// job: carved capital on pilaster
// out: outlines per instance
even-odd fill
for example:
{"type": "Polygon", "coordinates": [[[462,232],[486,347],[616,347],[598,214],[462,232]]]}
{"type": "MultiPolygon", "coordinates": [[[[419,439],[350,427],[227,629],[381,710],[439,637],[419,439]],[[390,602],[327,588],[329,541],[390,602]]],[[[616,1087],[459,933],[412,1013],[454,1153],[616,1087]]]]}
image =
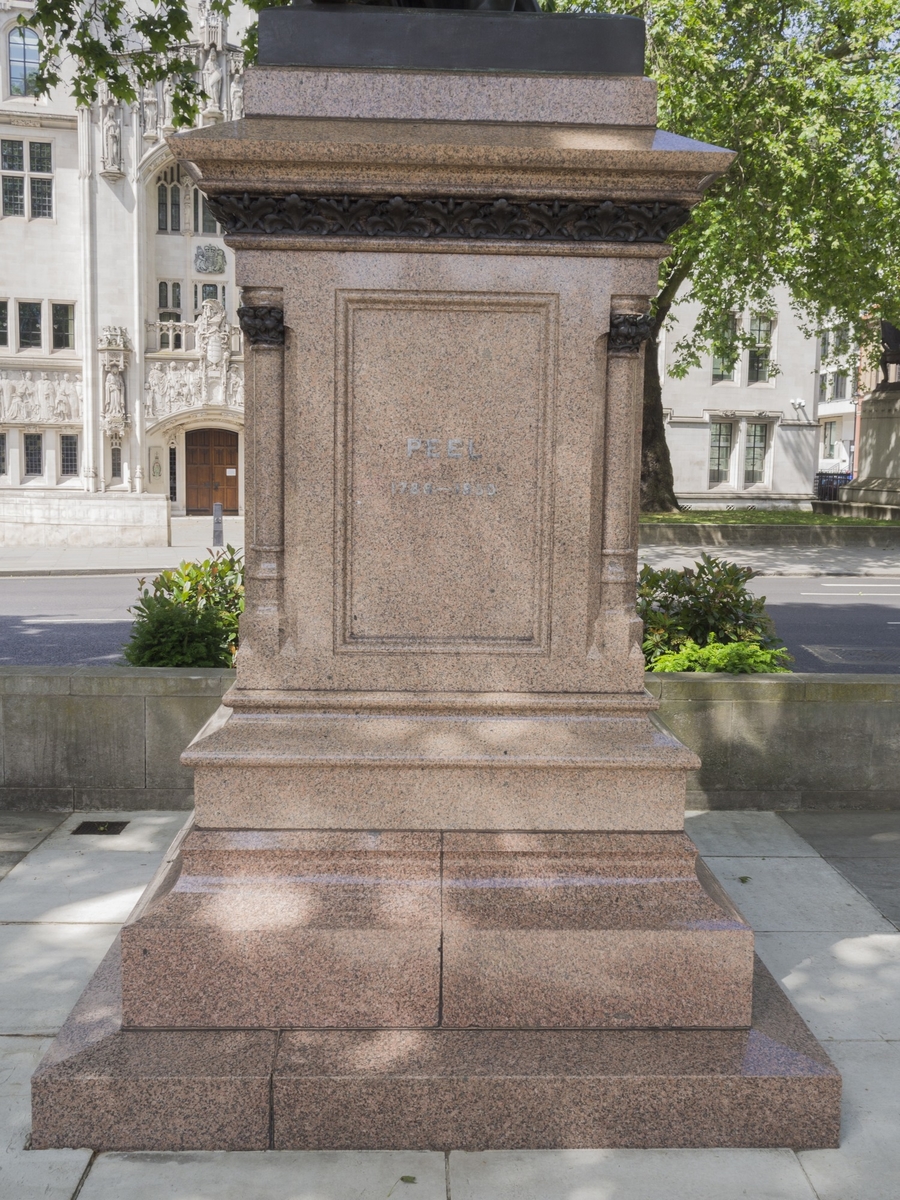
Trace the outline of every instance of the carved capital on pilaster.
{"type": "Polygon", "coordinates": [[[271,305],[240,306],[237,313],[242,331],[252,346],[280,346],[284,344],[285,337],[283,308],[271,305]]]}
{"type": "Polygon", "coordinates": [[[645,340],[652,334],[653,318],[649,313],[629,313],[617,312],[611,314],[608,350],[609,354],[635,354],[639,353],[645,340]]]}

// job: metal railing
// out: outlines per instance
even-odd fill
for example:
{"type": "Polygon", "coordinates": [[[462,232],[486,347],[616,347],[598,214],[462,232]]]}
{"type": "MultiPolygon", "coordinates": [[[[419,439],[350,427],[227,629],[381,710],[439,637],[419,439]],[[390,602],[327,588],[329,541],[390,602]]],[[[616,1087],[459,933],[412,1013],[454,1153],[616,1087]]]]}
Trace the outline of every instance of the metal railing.
{"type": "Polygon", "coordinates": [[[839,489],[848,485],[853,479],[852,473],[842,472],[819,472],[815,474],[814,485],[817,499],[827,501],[837,501],[839,497],[839,489]]]}

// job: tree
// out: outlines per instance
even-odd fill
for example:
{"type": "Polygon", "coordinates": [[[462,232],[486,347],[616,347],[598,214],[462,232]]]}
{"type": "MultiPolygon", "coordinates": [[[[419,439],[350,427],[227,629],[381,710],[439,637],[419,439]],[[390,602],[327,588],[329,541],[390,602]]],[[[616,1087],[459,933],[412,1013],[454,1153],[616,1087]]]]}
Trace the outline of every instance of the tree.
{"type": "MultiPolygon", "coordinates": [[[[878,318],[900,323],[900,11],[897,0],[560,0],[542,0],[546,9],[629,13],[643,17],[648,27],[648,71],[659,83],[659,125],[675,132],[737,151],[734,167],[707,192],[688,224],[672,236],[673,253],[661,268],[653,334],[646,347],[642,508],[660,511],[676,507],[664,427],[657,341],[676,300],[695,300],[700,310],[696,325],[677,344],[676,373],[683,373],[712,350],[728,364],[750,343],[749,331],[733,328],[730,313],[773,308],[773,288],[787,286],[803,329],[810,333],[834,324],[844,325],[861,344],[873,345],[878,318]]],[[[186,0],[123,0],[38,0],[28,22],[41,40],[38,92],[61,83],[63,58],[71,59],[71,87],[80,102],[92,100],[101,79],[116,98],[131,102],[142,84],[170,75],[176,77],[176,121],[185,125],[197,111],[196,64],[176,48],[191,37],[186,0]]],[[[207,0],[212,10],[228,14],[233,0],[207,0]]],[[[244,0],[252,10],[287,0],[244,0]]],[[[243,39],[252,59],[255,27],[243,39]]]]}
{"type": "Polygon", "coordinates": [[[776,285],[788,287],[802,327],[808,334],[840,323],[864,346],[878,342],[876,315],[896,323],[900,315],[900,8],[894,0],[612,0],[557,0],[557,9],[613,11],[643,16],[648,26],[648,73],[659,82],[659,126],[677,133],[738,151],[737,161],[694,210],[692,220],[672,237],[673,253],[662,266],[654,307],[654,333],[646,345],[641,504],[646,512],[677,508],[665,435],[658,361],[658,339],[677,297],[700,305],[696,325],[676,344],[676,374],[683,374],[711,350],[731,364],[750,342],[749,331],[733,330],[731,312],[771,310],[776,285]]]}

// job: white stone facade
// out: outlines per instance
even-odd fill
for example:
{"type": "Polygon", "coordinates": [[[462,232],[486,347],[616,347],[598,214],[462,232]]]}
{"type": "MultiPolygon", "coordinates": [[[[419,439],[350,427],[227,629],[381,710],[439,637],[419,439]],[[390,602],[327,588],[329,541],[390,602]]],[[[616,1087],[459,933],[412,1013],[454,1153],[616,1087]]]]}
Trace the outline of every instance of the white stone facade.
{"type": "MultiPolygon", "coordinates": [[[[683,379],[663,376],[663,404],[666,416],[666,434],[672,460],[676,495],[681,503],[696,509],[798,507],[808,509],[814,496],[814,476],[819,467],[821,433],[817,420],[821,373],[825,370],[819,340],[805,336],[793,316],[787,292],[775,293],[775,310],[764,314],[750,312],[733,314],[740,329],[757,337],[757,351],[743,349],[732,371],[709,355],[700,367],[691,369],[683,379]]],[[[660,351],[661,370],[674,362],[676,341],[690,325],[697,309],[687,302],[672,310],[677,319],[665,332],[660,351]]]]}
{"type": "MultiPolygon", "coordinates": [[[[185,437],[194,429],[228,430],[237,433],[240,461],[243,453],[243,360],[232,257],[200,192],[174,163],[164,140],[172,128],[171,90],[166,83],[144,91],[137,104],[120,104],[102,91],[94,106],[78,109],[64,89],[43,101],[22,88],[24,48],[15,22],[31,6],[19,0],[0,3],[0,136],[3,146],[3,196],[0,211],[0,492],[19,491],[26,503],[13,505],[27,523],[28,495],[34,496],[35,522],[48,521],[47,495],[81,493],[110,499],[89,504],[93,540],[115,542],[123,529],[122,502],[147,494],[170,500],[173,515],[186,512],[185,437]]],[[[201,124],[243,116],[243,57],[219,17],[201,5],[196,11],[194,55],[204,96],[201,124]]]]}

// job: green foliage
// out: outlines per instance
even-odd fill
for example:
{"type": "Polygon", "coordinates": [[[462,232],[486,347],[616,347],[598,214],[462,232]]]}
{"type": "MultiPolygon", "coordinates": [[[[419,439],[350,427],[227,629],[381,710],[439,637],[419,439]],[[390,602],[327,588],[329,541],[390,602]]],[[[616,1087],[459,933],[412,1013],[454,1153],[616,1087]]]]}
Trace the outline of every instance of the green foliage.
{"type": "Polygon", "coordinates": [[[140,598],[131,611],[135,618],[131,640],[123,650],[127,661],[136,666],[231,667],[238,644],[240,615],[244,609],[243,562],[241,554],[230,546],[201,562],[183,563],[176,569],[162,571],[147,589],[144,579],[139,580],[140,598]]]}
{"type": "Polygon", "coordinates": [[[124,647],[124,656],[131,665],[143,667],[228,667],[233,664],[228,634],[217,610],[212,608],[199,609],[187,607],[167,598],[148,595],[140,603],[141,612],[134,625],[131,641],[124,647]]]}
{"type": "MultiPolygon", "coordinates": [[[[757,509],[713,510],[684,508],[678,512],[641,514],[641,523],[649,525],[690,524],[715,525],[739,525],[816,526],[823,525],[845,527],[886,527],[886,521],[873,518],[854,518],[790,509],[757,509]]],[[[891,523],[887,523],[887,528],[891,528],[891,523]]]]}
{"type": "MultiPolygon", "coordinates": [[[[112,96],[125,103],[135,103],[141,88],[161,79],[172,78],[174,85],[173,102],[175,126],[191,125],[198,117],[200,96],[196,63],[185,45],[195,37],[187,0],[67,0],[36,0],[30,16],[20,15],[19,22],[36,30],[40,43],[40,62],[35,82],[37,95],[44,95],[63,82],[81,105],[96,100],[98,85],[103,82],[112,96]]],[[[252,24],[242,39],[248,64],[256,59],[256,25],[252,24]]],[[[291,0],[243,0],[243,6],[255,11],[288,4],[291,0]]],[[[234,0],[210,0],[210,10],[227,16],[234,6],[234,0]]]]}
{"type": "Polygon", "coordinates": [[[726,643],[711,640],[703,647],[690,639],[684,643],[679,651],[663,654],[656,658],[650,668],[651,672],[719,672],[735,674],[766,673],[787,673],[790,669],[785,664],[793,660],[784,648],[765,648],[757,643],[745,641],[726,643]]]}
{"type": "Polygon", "coordinates": [[[645,564],[639,576],[637,611],[644,623],[643,649],[649,669],[655,669],[655,663],[661,656],[679,652],[690,643],[705,648],[712,641],[720,643],[751,643],[770,651],[781,645],[765,609],[765,598],[752,596],[746,585],[756,572],[703,553],[694,568],[654,570],[645,564]]]}
{"type": "Polygon", "coordinates": [[[897,0],[628,0],[557,0],[557,8],[628,13],[648,21],[648,74],[658,81],[660,127],[738,152],[733,168],[709,190],[688,224],[673,236],[674,254],[663,264],[656,312],[663,322],[679,286],[686,285],[678,298],[699,304],[699,320],[677,345],[680,374],[693,367],[710,348],[727,360],[749,343],[746,329],[733,336],[728,317],[731,312],[771,310],[775,286],[789,288],[800,320],[808,332],[841,322],[862,344],[873,344],[872,314],[900,323],[900,113],[897,84],[900,67],[900,39],[897,0]]]}

